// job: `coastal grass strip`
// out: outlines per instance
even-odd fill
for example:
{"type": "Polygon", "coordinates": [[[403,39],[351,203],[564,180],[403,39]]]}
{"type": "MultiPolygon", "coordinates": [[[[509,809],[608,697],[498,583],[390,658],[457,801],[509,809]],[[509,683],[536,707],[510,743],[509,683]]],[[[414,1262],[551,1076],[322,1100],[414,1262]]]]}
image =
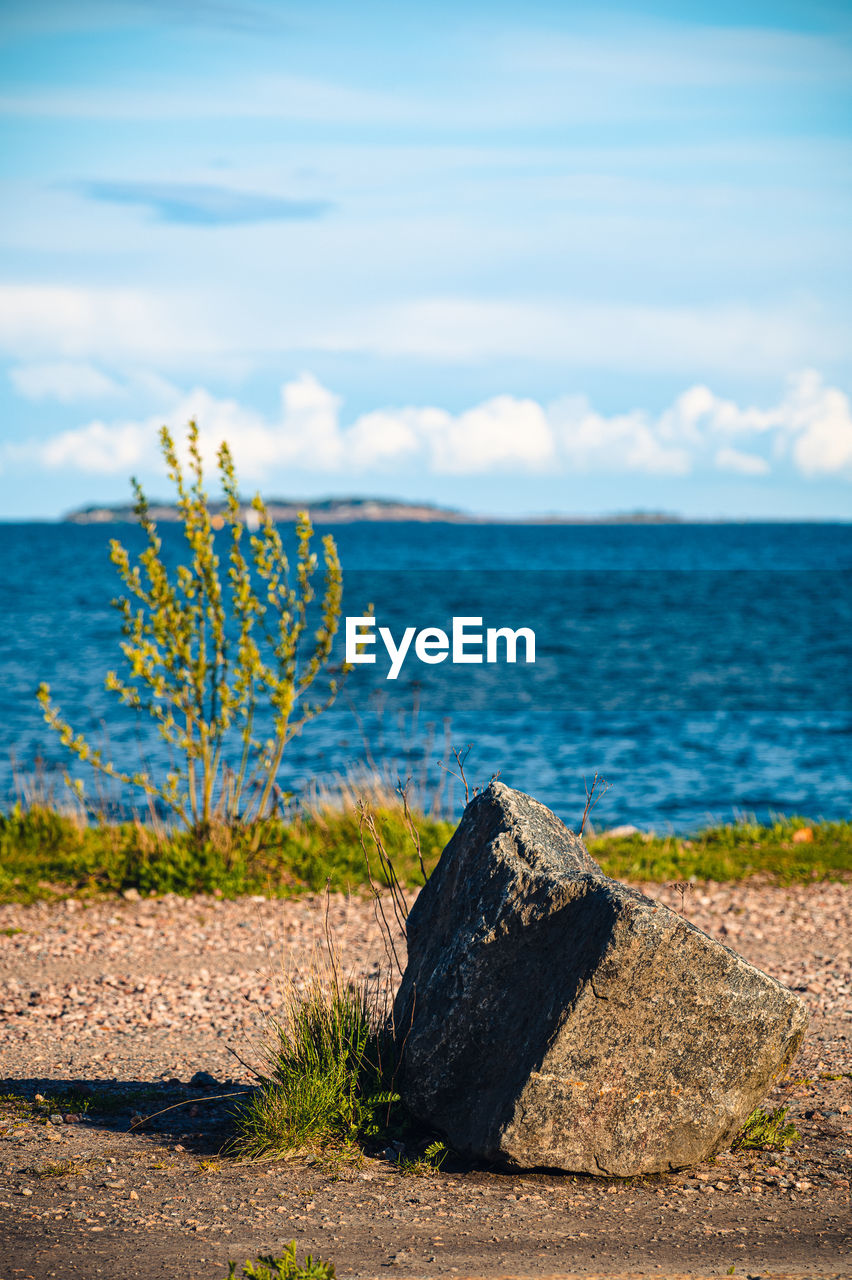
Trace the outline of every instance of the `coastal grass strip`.
{"type": "Polygon", "coordinates": [[[814,822],[802,817],[778,818],[770,826],[744,821],[710,828],[689,837],[636,834],[625,837],[601,837],[588,840],[589,850],[607,874],[617,879],[658,883],[677,881],[736,881],[757,876],[779,884],[806,884],[814,881],[852,879],[852,822],[814,822]]]}
{"type": "MultiPolygon", "coordinates": [[[[24,902],[70,895],[100,895],[135,890],[142,894],[217,893],[227,897],[258,893],[281,897],[323,890],[328,882],[333,890],[363,889],[367,882],[357,811],[310,812],[287,821],[270,820],[245,831],[216,830],[201,844],[185,834],[157,832],[142,823],[84,823],[47,807],[16,808],[0,816],[0,902],[24,902]]],[[[815,881],[852,879],[852,822],[816,822],[801,818],[778,819],[770,826],[742,821],[689,836],[637,834],[619,837],[601,836],[588,839],[589,850],[607,874],[622,880],[658,883],[695,880],[734,881],[756,876],[781,884],[807,884],[815,881]]],[[[401,882],[410,885],[421,883],[418,859],[401,807],[387,806],[374,809],[377,826],[401,882]]],[[[455,826],[445,820],[415,815],[425,867],[431,871],[455,826]]],[[[384,883],[378,864],[372,868],[376,883],[384,883]]]]}

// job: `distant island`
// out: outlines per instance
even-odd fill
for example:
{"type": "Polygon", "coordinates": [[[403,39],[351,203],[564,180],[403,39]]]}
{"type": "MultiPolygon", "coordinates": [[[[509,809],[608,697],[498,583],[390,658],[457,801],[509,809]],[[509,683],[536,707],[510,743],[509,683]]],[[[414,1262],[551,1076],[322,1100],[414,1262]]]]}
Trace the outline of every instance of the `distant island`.
{"type": "MultiPolygon", "coordinates": [[[[399,522],[481,524],[495,523],[518,524],[663,524],[683,522],[679,515],[656,511],[639,511],[598,516],[548,514],[524,517],[508,517],[476,515],[431,504],[362,497],[344,497],[300,502],[288,499],[269,499],[264,502],[270,517],[276,524],[293,522],[299,512],[307,510],[315,524],[335,524],[365,522],[399,522]]],[[[77,524],[133,523],[138,519],[132,504],[90,506],[77,509],[63,516],[64,521],[77,524]]],[[[151,502],[148,507],[151,518],[158,523],[178,522],[181,518],[176,504],[151,502]]],[[[256,521],[256,514],[248,502],[240,507],[240,518],[251,527],[256,521]]],[[[212,517],[221,517],[227,508],[223,501],[210,501],[209,510],[212,517]]]]}

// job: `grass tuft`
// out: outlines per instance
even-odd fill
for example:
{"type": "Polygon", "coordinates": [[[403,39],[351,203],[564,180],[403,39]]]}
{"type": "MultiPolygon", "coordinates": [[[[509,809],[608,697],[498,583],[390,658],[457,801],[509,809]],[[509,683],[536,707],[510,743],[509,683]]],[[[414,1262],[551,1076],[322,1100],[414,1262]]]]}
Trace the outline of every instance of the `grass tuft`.
{"type": "Polygon", "coordinates": [[[230,1261],[228,1276],[222,1280],[234,1280],[239,1277],[249,1280],[335,1280],[336,1272],[332,1263],[313,1258],[312,1254],[306,1254],[303,1263],[297,1260],[295,1240],[290,1242],[281,1256],[266,1255],[258,1257],[256,1262],[246,1261],[238,1273],[236,1269],[238,1264],[230,1261]]]}
{"type": "Polygon", "coordinates": [[[266,1048],[267,1074],[246,1104],[236,1114],[235,1150],[246,1159],[273,1158],[295,1153],[337,1151],[359,1158],[361,1141],[382,1137],[401,1103],[394,1087],[395,1062],[391,1039],[384,1030],[388,1002],[379,984],[356,983],[342,979],[336,957],[330,949],[327,965],[316,961],[306,983],[289,977],[285,981],[283,1018],[270,1020],[270,1040],[266,1048]]]}
{"type": "Polygon", "coordinates": [[[31,1176],[43,1179],[55,1177],[63,1177],[80,1172],[82,1167],[78,1162],[72,1159],[68,1159],[61,1161],[48,1161],[41,1167],[30,1170],[31,1176]]]}
{"type": "Polygon", "coordinates": [[[751,1113],[742,1129],[732,1144],[732,1151],[755,1149],[782,1152],[801,1139],[800,1134],[793,1123],[787,1121],[788,1108],[780,1106],[770,1113],[759,1107],[751,1113]]]}

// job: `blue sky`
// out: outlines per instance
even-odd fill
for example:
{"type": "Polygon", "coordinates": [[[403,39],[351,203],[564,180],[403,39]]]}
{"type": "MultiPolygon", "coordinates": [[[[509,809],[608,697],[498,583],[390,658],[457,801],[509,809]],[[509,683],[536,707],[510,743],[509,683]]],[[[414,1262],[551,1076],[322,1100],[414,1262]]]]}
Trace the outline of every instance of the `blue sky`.
{"type": "Polygon", "coordinates": [[[852,253],[852,15],[845,4],[579,4],[290,4],[267,0],[6,0],[0,18],[0,181],[0,514],[7,518],[51,517],[82,503],[125,500],[134,473],[154,495],[168,492],[156,449],[156,427],[197,417],[208,449],[227,437],[246,487],[274,495],[373,494],[434,501],[490,513],[602,512],[654,507],[699,516],[843,517],[852,515],[852,253]]]}

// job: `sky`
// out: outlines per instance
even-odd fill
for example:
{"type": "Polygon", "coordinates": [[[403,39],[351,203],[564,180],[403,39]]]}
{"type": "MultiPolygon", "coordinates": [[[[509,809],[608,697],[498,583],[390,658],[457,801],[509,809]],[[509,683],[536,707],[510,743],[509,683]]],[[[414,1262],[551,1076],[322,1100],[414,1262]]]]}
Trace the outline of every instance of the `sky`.
{"type": "Polygon", "coordinates": [[[851,518],[852,508],[852,12],[847,3],[573,3],[433,0],[427,5],[243,0],[2,0],[0,25],[0,519],[54,518],[84,504],[126,502],[134,474],[153,498],[170,494],[156,438],[163,423],[177,436],[196,418],[210,465],[220,439],[231,443],[243,489],[270,497],[384,496],[502,515],[662,510],[702,518],[851,518]]]}

